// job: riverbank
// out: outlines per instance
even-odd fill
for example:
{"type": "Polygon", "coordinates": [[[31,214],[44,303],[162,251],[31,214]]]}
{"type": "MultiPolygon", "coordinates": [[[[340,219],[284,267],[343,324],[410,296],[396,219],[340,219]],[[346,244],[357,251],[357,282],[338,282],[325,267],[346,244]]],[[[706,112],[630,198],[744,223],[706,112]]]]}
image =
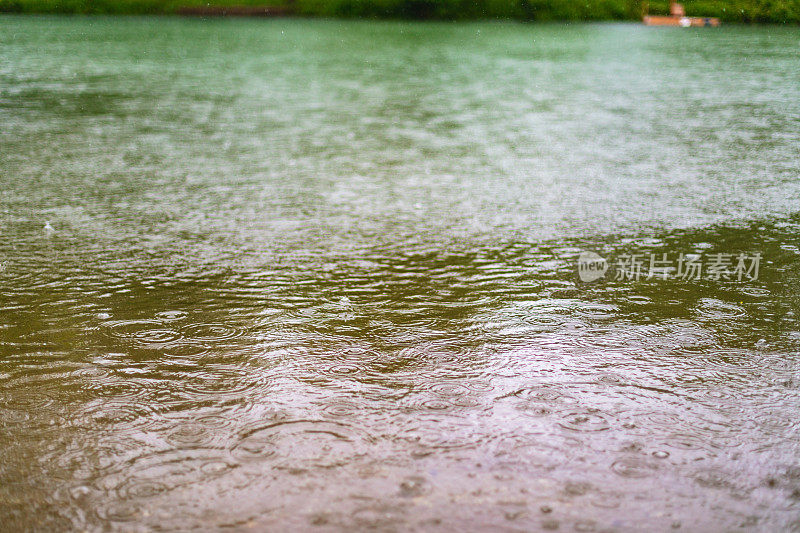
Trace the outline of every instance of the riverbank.
{"type": "MultiPolygon", "coordinates": [[[[638,20],[642,15],[641,2],[637,0],[393,0],[217,0],[210,2],[203,0],[0,0],[0,12],[52,14],[91,14],[114,15],[176,14],[183,8],[243,7],[266,6],[285,8],[276,10],[282,14],[286,12],[301,16],[454,20],[491,19],[504,19],[537,21],[638,20]]],[[[800,0],[697,0],[684,2],[688,16],[718,17],[727,22],[800,23],[800,0]]],[[[654,14],[667,14],[669,1],[657,0],[650,3],[649,13],[654,14]]]]}

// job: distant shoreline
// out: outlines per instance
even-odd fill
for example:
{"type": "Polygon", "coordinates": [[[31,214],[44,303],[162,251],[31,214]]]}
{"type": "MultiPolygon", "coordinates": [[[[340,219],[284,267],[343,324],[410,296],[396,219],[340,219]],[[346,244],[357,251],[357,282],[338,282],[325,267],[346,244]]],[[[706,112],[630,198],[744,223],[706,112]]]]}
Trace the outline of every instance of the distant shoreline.
{"type": "MultiPolygon", "coordinates": [[[[421,20],[490,20],[494,19],[526,21],[605,21],[640,20],[642,15],[641,4],[638,0],[297,0],[217,0],[209,2],[205,0],[0,0],[0,13],[95,15],[177,15],[210,17],[227,16],[271,17],[276,16],[328,17],[343,18],[421,20]]],[[[691,0],[683,2],[688,16],[717,17],[724,22],[787,23],[800,24],[800,0],[778,0],[768,3],[758,0],[691,0]]],[[[649,14],[659,15],[668,13],[668,0],[650,1],[649,14]]]]}

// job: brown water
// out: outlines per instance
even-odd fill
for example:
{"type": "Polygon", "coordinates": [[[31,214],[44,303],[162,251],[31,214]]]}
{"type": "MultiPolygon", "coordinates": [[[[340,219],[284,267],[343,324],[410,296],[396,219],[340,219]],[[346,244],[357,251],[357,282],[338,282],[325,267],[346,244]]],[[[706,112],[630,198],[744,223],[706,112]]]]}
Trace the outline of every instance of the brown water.
{"type": "Polygon", "coordinates": [[[772,531],[800,529],[800,474],[797,412],[800,405],[800,158],[800,34],[793,28],[658,29],[629,25],[418,24],[305,21],[225,21],[3,17],[0,25],[0,530],[351,530],[772,531]],[[578,284],[575,259],[585,249],[615,261],[627,254],[762,254],[758,279],[622,279],[578,284]]]}

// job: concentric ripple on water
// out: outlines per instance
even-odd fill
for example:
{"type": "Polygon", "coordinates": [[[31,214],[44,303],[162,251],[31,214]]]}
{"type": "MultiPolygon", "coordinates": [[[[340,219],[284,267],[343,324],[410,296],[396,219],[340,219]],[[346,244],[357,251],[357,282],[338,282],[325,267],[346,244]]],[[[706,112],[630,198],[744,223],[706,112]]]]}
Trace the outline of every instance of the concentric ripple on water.
{"type": "Polygon", "coordinates": [[[127,321],[113,321],[105,323],[100,328],[103,333],[111,339],[118,341],[144,345],[161,344],[166,344],[179,338],[179,333],[169,328],[162,322],[153,320],[129,320],[127,321]]]}
{"type": "Polygon", "coordinates": [[[249,429],[240,434],[238,440],[231,450],[232,456],[239,460],[268,460],[275,466],[286,468],[328,468],[345,465],[366,451],[366,439],[360,432],[343,423],[324,421],[297,420],[276,423],[249,429]]]}

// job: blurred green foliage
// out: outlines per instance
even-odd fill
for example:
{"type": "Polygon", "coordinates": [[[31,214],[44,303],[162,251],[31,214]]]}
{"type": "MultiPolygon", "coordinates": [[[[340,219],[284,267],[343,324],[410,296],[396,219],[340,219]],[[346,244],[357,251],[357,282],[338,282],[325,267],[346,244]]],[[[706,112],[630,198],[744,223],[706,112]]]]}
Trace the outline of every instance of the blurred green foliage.
{"type": "MultiPolygon", "coordinates": [[[[0,12],[83,14],[169,14],[184,6],[231,6],[286,5],[290,2],[298,15],[338,17],[463,20],[485,18],[547,21],[552,20],[635,20],[642,16],[642,0],[0,0],[0,12]]],[[[800,23],[800,0],[687,0],[683,3],[689,16],[716,16],[727,22],[800,23]]],[[[654,0],[648,4],[650,14],[668,14],[669,0],[654,0]]]]}

